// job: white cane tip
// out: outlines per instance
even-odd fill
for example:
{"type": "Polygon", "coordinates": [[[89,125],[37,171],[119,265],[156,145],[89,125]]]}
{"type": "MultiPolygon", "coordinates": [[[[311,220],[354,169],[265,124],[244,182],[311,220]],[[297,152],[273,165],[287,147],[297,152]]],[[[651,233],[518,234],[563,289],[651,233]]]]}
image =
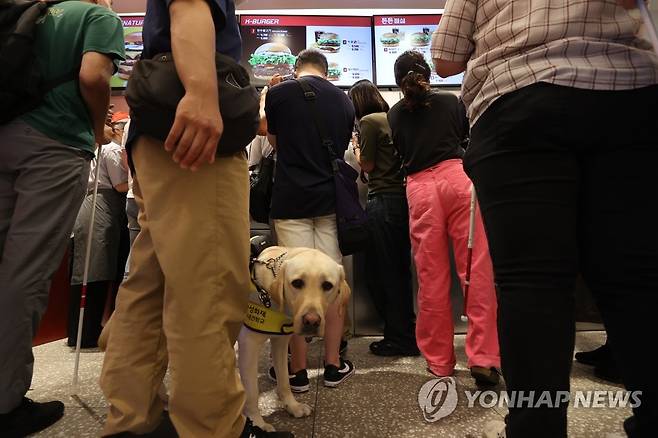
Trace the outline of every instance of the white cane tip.
{"type": "Polygon", "coordinates": [[[461,321],[464,322],[468,322],[468,317],[464,315],[461,316],[461,321]]]}

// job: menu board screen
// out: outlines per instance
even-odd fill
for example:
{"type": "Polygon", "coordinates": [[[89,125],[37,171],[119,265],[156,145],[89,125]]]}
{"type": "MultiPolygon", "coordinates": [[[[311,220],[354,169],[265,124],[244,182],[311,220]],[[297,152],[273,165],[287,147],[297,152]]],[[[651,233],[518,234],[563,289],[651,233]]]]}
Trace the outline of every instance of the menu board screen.
{"type": "MultiPolygon", "coordinates": [[[[430,66],[433,66],[430,53],[431,37],[441,18],[441,15],[407,15],[403,16],[374,16],[375,60],[377,80],[377,85],[384,86],[395,86],[394,65],[399,55],[408,50],[412,50],[422,53],[430,66]]],[[[430,81],[432,85],[461,85],[463,74],[442,78],[433,72],[430,81]]]]}
{"type": "Polygon", "coordinates": [[[242,62],[249,72],[255,85],[265,85],[276,73],[284,76],[292,74],[297,55],[304,49],[313,48],[322,52],[327,58],[329,65],[328,79],[338,86],[350,86],[355,82],[362,79],[373,80],[371,17],[291,16],[241,16],[241,31],[243,43],[242,62]]]}
{"type": "Polygon", "coordinates": [[[132,71],[134,65],[140,59],[143,48],[142,31],[144,18],[144,14],[137,14],[125,15],[121,14],[120,18],[122,22],[124,30],[124,39],[126,59],[120,62],[118,72],[111,78],[111,86],[114,88],[125,88],[132,71]]]}

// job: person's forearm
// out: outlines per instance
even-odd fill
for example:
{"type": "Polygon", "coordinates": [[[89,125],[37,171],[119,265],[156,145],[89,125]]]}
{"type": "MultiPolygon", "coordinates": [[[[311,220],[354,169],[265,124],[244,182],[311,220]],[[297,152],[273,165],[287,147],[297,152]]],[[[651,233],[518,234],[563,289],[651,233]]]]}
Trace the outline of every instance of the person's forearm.
{"type": "Polygon", "coordinates": [[[467,67],[467,63],[464,61],[448,61],[436,58],[433,61],[436,71],[440,77],[445,78],[456,75],[465,71],[467,67]]]}
{"type": "Polygon", "coordinates": [[[205,0],[174,0],[169,7],[171,22],[171,36],[172,50],[178,74],[187,93],[204,96],[218,96],[215,60],[215,28],[209,5],[205,0]]]}
{"type": "Polygon", "coordinates": [[[80,91],[89,113],[92,123],[92,125],[96,139],[103,138],[105,120],[109,106],[111,90],[109,80],[105,78],[103,74],[99,73],[95,78],[80,79],[80,91]]]}
{"type": "Polygon", "coordinates": [[[357,162],[361,167],[361,159],[360,148],[358,147],[354,147],[353,150],[357,162]]]}
{"type": "Polygon", "coordinates": [[[361,155],[360,148],[355,148],[354,151],[355,156],[357,162],[361,168],[365,173],[369,173],[373,171],[374,167],[374,162],[368,161],[363,161],[361,157],[361,155]]]}

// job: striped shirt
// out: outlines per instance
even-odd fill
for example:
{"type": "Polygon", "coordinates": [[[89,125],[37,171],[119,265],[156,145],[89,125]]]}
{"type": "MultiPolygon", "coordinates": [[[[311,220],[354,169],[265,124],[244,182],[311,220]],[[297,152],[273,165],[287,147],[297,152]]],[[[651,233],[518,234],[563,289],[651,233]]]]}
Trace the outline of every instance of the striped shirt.
{"type": "Polygon", "coordinates": [[[468,63],[462,87],[462,97],[468,109],[471,126],[498,97],[537,82],[546,82],[564,86],[595,90],[619,90],[640,88],[658,83],[658,60],[648,41],[638,36],[641,26],[640,16],[619,6],[615,0],[545,0],[541,1],[483,0],[448,0],[441,20],[432,40],[432,59],[468,63]]]}

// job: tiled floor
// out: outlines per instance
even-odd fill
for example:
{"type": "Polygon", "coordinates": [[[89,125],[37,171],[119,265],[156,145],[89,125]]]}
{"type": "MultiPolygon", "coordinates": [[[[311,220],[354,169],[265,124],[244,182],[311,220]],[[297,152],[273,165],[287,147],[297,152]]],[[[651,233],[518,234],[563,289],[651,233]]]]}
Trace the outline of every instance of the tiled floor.
{"type": "MultiPolygon", "coordinates": [[[[326,389],[317,378],[321,344],[314,342],[311,349],[311,363],[317,367],[310,372],[312,391],[297,398],[314,407],[314,415],[305,419],[293,419],[278,406],[274,386],[264,375],[260,376],[261,397],[260,404],[266,420],[281,430],[293,430],[297,437],[339,438],[422,437],[479,437],[483,426],[488,420],[504,418],[504,408],[469,408],[463,392],[476,389],[466,367],[463,349],[463,335],[456,338],[458,361],[458,368],[455,375],[460,396],[457,408],[451,415],[431,424],[424,421],[418,402],[418,393],[422,385],[432,378],[425,371],[424,361],[420,358],[387,359],[374,356],[368,352],[368,345],[374,338],[358,338],[350,341],[348,356],[356,365],[358,373],[337,389],[326,389]]],[[[28,396],[36,400],[60,399],[66,403],[66,415],[60,422],[37,436],[44,437],[99,437],[107,406],[97,385],[102,359],[101,352],[84,352],[81,357],[79,400],[72,398],[71,382],[74,354],[61,340],[35,349],[36,360],[33,387],[28,396]]],[[[570,437],[622,437],[621,423],[629,414],[629,409],[595,408],[588,409],[571,407],[569,422],[570,437]]],[[[618,389],[592,377],[589,367],[575,364],[572,377],[572,390],[614,390],[618,389]]],[[[605,338],[602,332],[582,332],[577,335],[577,350],[588,350],[601,344],[605,338]]],[[[263,351],[260,370],[265,371],[268,352],[263,351]]]]}

